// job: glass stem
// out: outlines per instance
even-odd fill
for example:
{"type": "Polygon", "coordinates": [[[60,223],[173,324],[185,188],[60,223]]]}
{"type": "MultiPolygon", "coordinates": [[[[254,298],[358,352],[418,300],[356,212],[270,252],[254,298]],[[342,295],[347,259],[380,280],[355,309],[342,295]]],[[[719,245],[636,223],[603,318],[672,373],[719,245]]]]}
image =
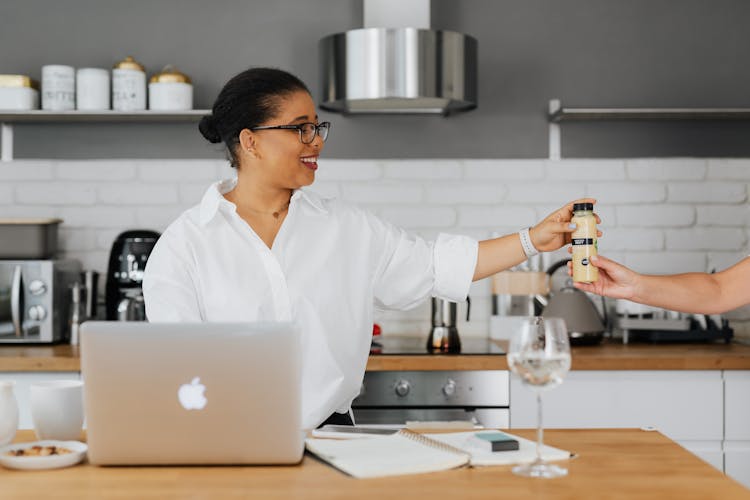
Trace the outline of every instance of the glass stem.
{"type": "Polygon", "coordinates": [[[542,407],[541,391],[537,391],[537,406],[538,410],[537,419],[537,432],[536,455],[536,462],[542,462],[541,452],[543,437],[542,407]]]}

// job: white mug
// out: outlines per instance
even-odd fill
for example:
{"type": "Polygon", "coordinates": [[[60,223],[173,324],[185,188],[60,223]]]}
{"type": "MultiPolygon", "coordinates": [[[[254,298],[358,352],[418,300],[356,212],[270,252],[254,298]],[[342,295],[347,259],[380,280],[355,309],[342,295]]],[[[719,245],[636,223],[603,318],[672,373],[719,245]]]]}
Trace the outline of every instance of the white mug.
{"type": "Polygon", "coordinates": [[[30,388],[30,402],[32,419],[37,438],[41,440],[49,439],[58,440],[79,440],[84,420],[82,382],[74,380],[57,380],[34,383],[30,388]]]}
{"type": "Polygon", "coordinates": [[[14,381],[0,381],[0,446],[8,445],[14,438],[17,431],[19,418],[18,411],[18,405],[13,392],[14,381]]]}

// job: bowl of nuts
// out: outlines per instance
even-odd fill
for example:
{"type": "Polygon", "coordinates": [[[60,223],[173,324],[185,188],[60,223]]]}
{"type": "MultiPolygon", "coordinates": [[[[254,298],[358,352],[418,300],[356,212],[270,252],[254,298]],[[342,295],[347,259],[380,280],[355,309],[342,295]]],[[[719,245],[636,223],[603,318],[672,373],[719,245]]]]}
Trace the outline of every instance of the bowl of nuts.
{"type": "Polygon", "coordinates": [[[33,470],[63,468],[80,463],[86,457],[87,445],[77,441],[62,441],[46,440],[24,443],[16,443],[0,448],[0,465],[8,468],[33,470]]]}

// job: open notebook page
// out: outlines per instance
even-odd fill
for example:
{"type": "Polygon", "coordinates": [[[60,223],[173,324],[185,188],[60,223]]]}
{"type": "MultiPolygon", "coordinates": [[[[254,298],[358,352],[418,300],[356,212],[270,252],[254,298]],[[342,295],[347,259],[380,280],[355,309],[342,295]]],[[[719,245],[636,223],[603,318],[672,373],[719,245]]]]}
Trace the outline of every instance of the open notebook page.
{"type": "Polygon", "coordinates": [[[437,443],[427,444],[416,434],[405,430],[393,435],[366,439],[353,439],[345,440],[308,438],[305,443],[308,450],[322,460],[357,478],[370,478],[431,472],[452,469],[469,463],[469,455],[458,450],[445,449],[437,443]]]}

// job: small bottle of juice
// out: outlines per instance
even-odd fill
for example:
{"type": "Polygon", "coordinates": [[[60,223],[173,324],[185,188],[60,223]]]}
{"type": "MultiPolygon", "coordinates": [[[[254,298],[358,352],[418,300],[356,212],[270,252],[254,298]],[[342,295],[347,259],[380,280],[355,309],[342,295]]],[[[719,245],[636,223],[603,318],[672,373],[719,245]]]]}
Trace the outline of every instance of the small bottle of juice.
{"type": "Polygon", "coordinates": [[[591,257],[597,255],[597,234],[596,221],[593,211],[593,203],[576,203],[573,207],[574,215],[571,222],[576,224],[577,227],[571,236],[572,242],[572,256],[573,278],[574,282],[583,282],[590,283],[598,280],[598,269],[590,261],[591,257]]]}

